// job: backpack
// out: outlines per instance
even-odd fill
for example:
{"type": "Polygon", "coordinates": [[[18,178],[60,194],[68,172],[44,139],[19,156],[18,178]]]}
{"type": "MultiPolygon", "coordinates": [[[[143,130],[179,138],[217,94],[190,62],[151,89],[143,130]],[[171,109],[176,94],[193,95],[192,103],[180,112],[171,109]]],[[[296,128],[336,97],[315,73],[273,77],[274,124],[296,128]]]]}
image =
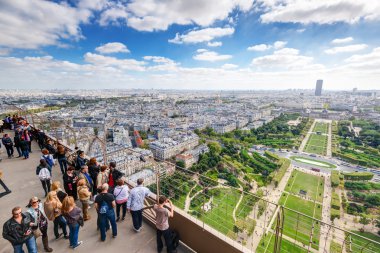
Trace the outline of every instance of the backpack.
{"type": "Polygon", "coordinates": [[[172,248],[175,250],[179,245],[179,235],[177,231],[176,230],[172,230],[171,232],[170,239],[172,243],[172,248]]]}
{"type": "Polygon", "coordinates": [[[41,181],[49,180],[50,178],[50,173],[48,169],[46,168],[42,168],[39,172],[38,176],[41,181]]]}
{"type": "Polygon", "coordinates": [[[45,156],[45,154],[43,157],[49,166],[52,167],[54,164],[53,160],[50,155],[45,156]]]}
{"type": "Polygon", "coordinates": [[[99,209],[99,214],[106,214],[108,212],[109,208],[108,204],[106,203],[108,202],[103,201],[99,209]]]}

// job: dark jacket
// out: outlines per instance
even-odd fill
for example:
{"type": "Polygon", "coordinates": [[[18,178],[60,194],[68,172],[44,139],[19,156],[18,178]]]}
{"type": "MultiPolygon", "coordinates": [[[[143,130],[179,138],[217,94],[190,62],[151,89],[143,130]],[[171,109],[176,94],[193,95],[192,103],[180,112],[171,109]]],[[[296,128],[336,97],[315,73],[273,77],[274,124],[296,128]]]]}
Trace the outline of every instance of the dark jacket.
{"type": "Polygon", "coordinates": [[[28,213],[22,213],[22,220],[20,225],[13,217],[4,223],[3,228],[3,238],[11,242],[12,245],[18,245],[23,243],[33,236],[33,235],[32,231],[28,236],[25,236],[25,234],[28,230],[33,228],[29,227],[30,222],[35,222],[34,218],[28,213]]]}
{"type": "Polygon", "coordinates": [[[56,153],[56,149],[50,144],[48,144],[44,147],[49,151],[49,154],[55,154],[56,153]]]}
{"type": "Polygon", "coordinates": [[[96,180],[100,170],[100,166],[93,165],[89,165],[91,166],[88,166],[89,173],[94,183],[95,181],[96,183],[96,180]]]}
{"type": "Polygon", "coordinates": [[[122,177],[123,175],[124,177],[124,173],[123,173],[118,170],[114,168],[111,173],[112,173],[112,177],[115,183],[116,186],[116,181],[122,177]]]}
{"type": "Polygon", "coordinates": [[[16,134],[14,137],[14,146],[16,147],[20,147],[21,139],[19,134],[16,134]]]}
{"type": "Polygon", "coordinates": [[[9,146],[7,147],[12,146],[13,146],[13,143],[11,138],[9,137],[3,137],[2,140],[2,144],[3,142],[4,146],[9,146]]]}
{"type": "MultiPolygon", "coordinates": [[[[36,171],[36,175],[39,175],[40,170],[44,167],[42,165],[38,165],[40,166],[37,166],[36,171]]],[[[52,176],[52,172],[51,168],[47,163],[46,167],[49,171],[50,172],[50,176],[52,176]]]]}
{"type": "Polygon", "coordinates": [[[79,156],[78,156],[76,160],[76,169],[80,169],[83,165],[86,165],[87,161],[86,159],[79,156]]]}
{"type": "Polygon", "coordinates": [[[29,150],[29,145],[27,141],[23,140],[21,140],[20,143],[20,147],[22,151],[29,150]]]}

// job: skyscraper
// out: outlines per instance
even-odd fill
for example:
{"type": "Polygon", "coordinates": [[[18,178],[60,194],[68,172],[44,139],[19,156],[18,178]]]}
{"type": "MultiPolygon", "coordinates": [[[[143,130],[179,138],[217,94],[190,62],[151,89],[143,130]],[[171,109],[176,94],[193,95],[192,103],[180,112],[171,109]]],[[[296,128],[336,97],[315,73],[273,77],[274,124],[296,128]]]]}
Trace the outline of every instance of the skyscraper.
{"type": "Polygon", "coordinates": [[[317,80],[316,85],[315,92],[315,96],[321,96],[322,90],[323,80],[317,80]]]}

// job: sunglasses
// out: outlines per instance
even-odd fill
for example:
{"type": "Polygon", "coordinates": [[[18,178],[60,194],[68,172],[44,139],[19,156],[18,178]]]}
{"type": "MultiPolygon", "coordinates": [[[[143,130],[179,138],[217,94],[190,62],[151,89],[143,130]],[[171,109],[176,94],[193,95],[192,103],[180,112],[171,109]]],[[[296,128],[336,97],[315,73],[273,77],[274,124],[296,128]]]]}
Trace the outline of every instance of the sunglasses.
{"type": "Polygon", "coordinates": [[[13,215],[20,215],[22,213],[20,212],[16,213],[13,213],[13,215]]]}
{"type": "Polygon", "coordinates": [[[39,203],[38,199],[37,201],[33,201],[31,202],[32,204],[39,203]]]}

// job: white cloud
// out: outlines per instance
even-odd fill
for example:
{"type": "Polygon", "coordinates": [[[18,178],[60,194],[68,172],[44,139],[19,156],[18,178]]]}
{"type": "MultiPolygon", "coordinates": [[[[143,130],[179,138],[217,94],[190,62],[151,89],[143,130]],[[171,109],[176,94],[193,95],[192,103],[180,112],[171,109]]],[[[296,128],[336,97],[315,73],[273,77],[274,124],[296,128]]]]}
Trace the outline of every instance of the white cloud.
{"type": "Polygon", "coordinates": [[[197,52],[197,54],[193,56],[193,59],[201,61],[208,61],[212,62],[219,61],[227,60],[233,57],[230,55],[221,55],[216,52],[203,49],[198,49],[197,52]]]}
{"type": "Polygon", "coordinates": [[[338,38],[331,41],[332,44],[341,44],[350,42],[354,40],[353,37],[348,37],[344,38],[338,38]]]}
{"type": "Polygon", "coordinates": [[[209,42],[208,41],[207,46],[212,47],[218,47],[222,46],[222,42],[218,41],[214,41],[216,42],[209,42]]]}
{"type": "Polygon", "coordinates": [[[273,45],[265,44],[260,44],[251,46],[246,49],[249,51],[265,51],[271,49],[272,47],[276,49],[280,49],[284,47],[287,43],[286,41],[275,41],[273,45]]]}
{"type": "Polygon", "coordinates": [[[356,0],[330,0],[326,1],[316,0],[311,0],[307,1],[301,0],[258,0],[257,7],[265,13],[260,16],[263,23],[280,22],[287,22],[309,24],[309,23],[330,24],[337,22],[355,23],[362,19],[367,20],[380,20],[380,1],[356,0]]]}
{"type": "Polygon", "coordinates": [[[259,45],[254,45],[247,48],[248,51],[264,51],[268,50],[272,47],[271,45],[263,44],[257,44],[259,45]]]}
{"type": "Polygon", "coordinates": [[[50,1],[30,0],[26,1],[22,0],[2,0],[0,6],[0,29],[1,33],[0,40],[0,45],[12,48],[36,49],[42,46],[57,45],[61,44],[63,40],[78,40],[83,38],[79,24],[87,23],[92,15],[92,8],[99,8],[101,1],[94,1],[90,5],[88,0],[78,7],[72,7],[65,2],[57,3],[50,1]]]}
{"type": "Polygon", "coordinates": [[[317,66],[313,65],[313,57],[305,56],[299,54],[299,50],[292,48],[284,48],[274,52],[273,54],[255,58],[252,61],[252,65],[261,69],[267,68],[272,69],[272,68],[279,69],[300,69],[320,67],[322,66],[317,66]]]}
{"type": "Polygon", "coordinates": [[[327,54],[334,54],[343,53],[354,52],[366,49],[369,46],[365,44],[353,44],[355,45],[350,45],[338,47],[334,47],[329,49],[326,49],[324,52],[327,54]]]}
{"type": "Polygon", "coordinates": [[[346,59],[345,62],[349,64],[346,65],[354,70],[363,69],[369,70],[367,69],[375,70],[379,70],[380,62],[380,47],[378,47],[371,50],[373,51],[367,54],[355,55],[354,55],[346,59]]]}
{"type": "Polygon", "coordinates": [[[90,63],[96,66],[107,67],[112,67],[124,70],[144,71],[145,69],[144,65],[146,64],[146,63],[142,61],[138,61],[134,59],[118,59],[118,58],[95,54],[89,52],[85,54],[84,58],[85,62],[90,63]]]}
{"type": "Polygon", "coordinates": [[[274,46],[275,49],[280,49],[286,46],[287,42],[285,41],[276,41],[273,46],[274,46]]]}
{"type": "Polygon", "coordinates": [[[236,69],[240,66],[234,64],[230,64],[226,63],[227,64],[224,64],[220,67],[223,69],[229,70],[230,69],[236,69]]]}
{"type": "Polygon", "coordinates": [[[123,44],[118,42],[111,42],[98,47],[95,50],[100,53],[102,54],[119,53],[128,53],[130,52],[127,47],[123,44]]]}
{"type": "Polygon", "coordinates": [[[180,44],[186,43],[187,44],[194,43],[209,42],[213,39],[231,35],[235,32],[234,28],[230,27],[220,28],[221,27],[217,27],[215,28],[207,28],[198,30],[194,30],[189,32],[185,34],[180,35],[178,32],[175,37],[175,38],[167,40],[171,43],[180,44]]]}
{"type": "Polygon", "coordinates": [[[143,59],[147,61],[150,61],[156,64],[148,67],[148,70],[157,71],[177,71],[180,64],[176,62],[171,59],[165,57],[159,56],[144,56],[143,59]]]}

